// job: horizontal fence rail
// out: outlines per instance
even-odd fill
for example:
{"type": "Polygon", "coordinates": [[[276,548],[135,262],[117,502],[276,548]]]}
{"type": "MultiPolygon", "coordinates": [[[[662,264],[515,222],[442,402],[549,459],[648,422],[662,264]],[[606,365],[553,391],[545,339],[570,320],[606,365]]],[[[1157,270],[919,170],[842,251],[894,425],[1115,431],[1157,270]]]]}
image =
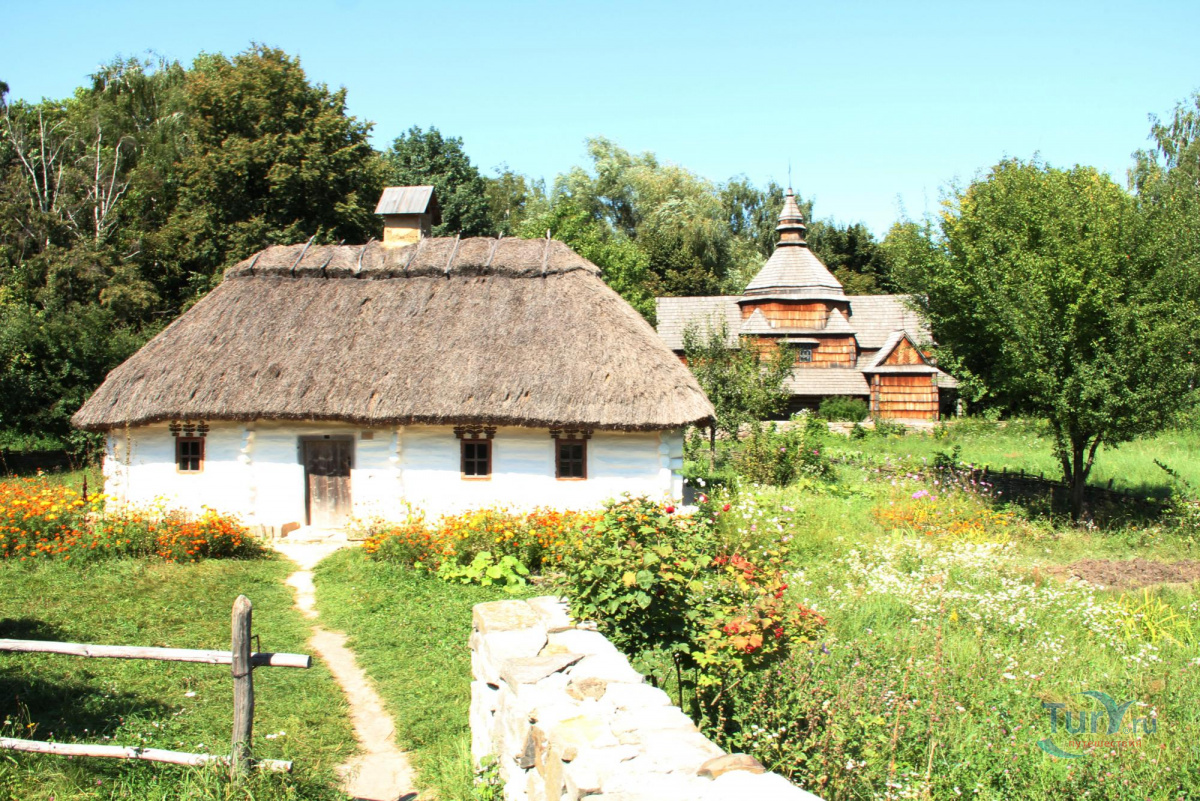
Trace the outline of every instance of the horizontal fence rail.
{"type": "Polygon", "coordinates": [[[254,706],[253,669],[261,667],[311,668],[312,659],[309,655],[250,651],[252,606],[249,599],[242,595],[235,600],[231,622],[231,647],[229,651],[109,645],[32,640],[0,639],[0,652],[47,653],[89,658],[143,659],[147,660],[230,665],[234,687],[234,699],[231,756],[181,752],[133,746],[49,742],[0,737],[0,749],[73,757],[80,756],[152,761],[189,766],[220,765],[228,766],[235,781],[249,773],[251,768],[271,772],[292,772],[293,762],[280,760],[253,760],[251,753],[254,706]]]}
{"type": "MultiPolygon", "coordinates": [[[[38,652],[97,658],[138,659],[231,665],[233,660],[231,651],[104,645],[0,638],[0,651],[21,652],[38,652]]],[[[311,667],[311,656],[286,653],[251,653],[252,667],[285,667],[306,669],[311,667]]]]}
{"type": "MultiPolygon", "coordinates": [[[[0,736],[0,749],[65,756],[101,757],[159,762],[198,767],[212,764],[229,765],[232,758],[225,756],[192,753],[128,746],[81,744],[26,740],[0,736]]],[[[269,772],[291,773],[293,766],[292,761],[276,760],[257,760],[254,764],[257,769],[269,772]]]]}

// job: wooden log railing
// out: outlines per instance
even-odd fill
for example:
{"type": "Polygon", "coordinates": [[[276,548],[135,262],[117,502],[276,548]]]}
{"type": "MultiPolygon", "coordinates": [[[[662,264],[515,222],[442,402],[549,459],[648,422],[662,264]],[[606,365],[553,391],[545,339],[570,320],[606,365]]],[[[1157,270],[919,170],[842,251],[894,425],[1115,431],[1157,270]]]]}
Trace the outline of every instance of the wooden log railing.
{"type": "Polygon", "coordinates": [[[0,749],[65,756],[83,756],[143,760],[193,766],[216,764],[229,765],[235,781],[247,775],[251,768],[272,772],[292,772],[293,762],[280,760],[253,760],[251,750],[254,705],[253,670],[260,667],[310,668],[312,659],[308,655],[251,651],[252,603],[242,594],[235,600],[232,616],[231,651],[87,644],[30,640],[0,639],[0,651],[24,653],[49,653],[91,658],[138,659],[230,665],[234,684],[233,730],[230,756],[192,753],[129,746],[50,742],[0,737],[0,749]]]}

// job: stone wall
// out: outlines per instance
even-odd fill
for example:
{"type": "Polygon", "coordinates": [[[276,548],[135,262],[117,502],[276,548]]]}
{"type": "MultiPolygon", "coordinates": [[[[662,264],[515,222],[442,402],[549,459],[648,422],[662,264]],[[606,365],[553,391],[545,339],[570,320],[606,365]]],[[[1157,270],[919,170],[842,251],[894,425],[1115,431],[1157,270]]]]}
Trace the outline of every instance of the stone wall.
{"type": "Polygon", "coordinates": [[[507,801],[550,801],[586,799],[593,801],[745,801],[820,801],[745,755],[728,755],[704,736],[662,690],[650,686],[606,638],[594,630],[572,624],[565,605],[551,596],[522,601],[508,600],[475,605],[471,641],[473,675],[471,712],[472,754],[477,765],[488,754],[496,756],[507,801]]]}

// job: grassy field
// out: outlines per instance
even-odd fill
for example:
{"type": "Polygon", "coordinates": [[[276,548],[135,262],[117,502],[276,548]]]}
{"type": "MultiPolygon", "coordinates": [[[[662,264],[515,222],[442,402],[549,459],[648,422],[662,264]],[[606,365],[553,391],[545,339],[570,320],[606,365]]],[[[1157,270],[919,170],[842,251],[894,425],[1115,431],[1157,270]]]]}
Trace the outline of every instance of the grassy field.
{"type": "MultiPolygon", "coordinates": [[[[1200,697],[1200,592],[1183,577],[1179,583],[1121,590],[1100,588],[1068,578],[1078,560],[1111,559],[1116,574],[1139,575],[1127,560],[1141,558],[1169,562],[1195,555],[1195,542],[1166,525],[1102,531],[1069,527],[927,481],[844,467],[834,484],[808,483],[786,489],[761,489],[741,495],[725,525],[747,550],[785,543],[792,567],[790,598],[819,610],[830,622],[821,643],[737,688],[740,721],[725,746],[747,751],[826,799],[1041,799],[1057,796],[1111,800],[1200,798],[1200,711],[1194,700],[1200,697]],[[1129,703],[1119,734],[1106,736],[1101,702],[1083,692],[1104,693],[1118,704],[1129,703]],[[1070,734],[1064,724],[1066,712],[1100,719],[1099,731],[1070,734]],[[1045,740],[1079,758],[1053,757],[1037,744],[1045,740]]],[[[898,455],[945,448],[945,440],[911,437],[867,442],[867,447],[898,455]]],[[[1021,436],[1010,431],[997,443],[962,437],[963,451],[1004,452],[1021,436]]],[[[1159,446],[1139,442],[1127,458],[1162,458],[1159,446]]]]}
{"type": "MultiPolygon", "coordinates": [[[[935,454],[949,452],[957,445],[963,461],[995,469],[1024,470],[1058,480],[1062,477],[1061,465],[1054,458],[1049,428],[1042,422],[1021,420],[992,423],[979,419],[964,419],[948,423],[939,430],[939,435],[910,433],[902,437],[871,437],[846,442],[846,447],[872,455],[932,459],[935,454]]],[[[1200,427],[1170,430],[1111,448],[1100,448],[1089,481],[1092,485],[1106,485],[1111,479],[1115,488],[1150,496],[1164,496],[1170,492],[1170,477],[1154,463],[1160,461],[1177,471],[1194,486],[1200,487],[1200,427]]]]}
{"type": "Polygon", "coordinates": [[[442,801],[470,799],[472,780],[468,718],[471,672],[467,642],[471,629],[471,609],[474,604],[511,596],[498,589],[447,583],[433,576],[388,563],[369,560],[360,549],[336,553],[316,569],[317,605],[325,624],[348,633],[351,647],[396,719],[398,744],[412,752],[422,789],[432,789],[442,801]]]}
{"type": "MultiPolygon", "coordinates": [[[[228,649],[231,606],[240,592],[255,603],[254,626],[263,650],[306,653],[307,625],[292,606],[292,593],[283,583],[291,564],[275,560],[213,561],[184,565],[138,560],[109,560],[86,567],[45,562],[25,566],[0,562],[0,637],[137,645],[228,649]]],[[[237,790],[226,782],[223,771],[104,759],[48,757],[0,752],[0,799],[14,799],[342,799],[332,769],[355,751],[342,694],[327,671],[318,662],[311,670],[265,669],[256,670],[255,756],[294,760],[293,776],[263,775],[237,790]]],[[[0,654],[0,712],[6,736],[129,745],[228,754],[231,725],[232,686],[228,666],[78,658],[65,656],[0,654]]]]}
{"type": "MultiPolygon", "coordinates": [[[[1200,597],[1195,564],[1157,577],[1149,573],[1179,559],[1200,560],[1200,537],[1163,519],[1102,527],[1075,527],[936,478],[841,465],[831,480],[805,478],[788,488],[744,487],[720,522],[724,542],[748,555],[781,549],[787,554],[789,599],[819,611],[829,622],[819,639],[767,671],[732,682],[725,700],[738,718],[714,734],[728,750],[748,752],[829,801],[1086,798],[1119,801],[1200,799],[1200,597]],[[1117,733],[1107,736],[1104,703],[1125,707],[1117,733]]],[[[413,751],[422,786],[446,800],[470,798],[468,710],[470,609],[472,604],[505,596],[498,590],[449,583],[354,550],[337,553],[317,568],[317,602],[325,624],[343,631],[396,718],[398,743],[413,751]]],[[[1,565],[0,618],[20,636],[223,647],[232,596],[245,589],[272,618],[268,648],[300,651],[304,635],[280,580],[287,568],[274,562],[210,562],[188,567],[118,561],[81,571],[48,565],[28,570],[1,565]]],[[[33,722],[38,732],[92,740],[96,733],[190,750],[227,739],[228,678],[218,669],[163,670],[136,663],[111,665],[0,658],[0,678],[23,683],[4,696],[39,699],[29,720],[8,709],[10,729],[33,722]]],[[[328,771],[348,750],[341,699],[327,677],[275,671],[263,675],[262,755],[295,757],[302,767],[295,778],[262,784],[253,797],[333,798],[328,771]],[[263,732],[288,734],[265,742],[263,732]]],[[[0,785],[13,797],[221,797],[229,788],[205,772],[17,757],[0,761],[0,785]],[[21,795],[15,788],[47,788],[42,796],[21,795]]],[[[821,439],[820,452],[906,460],[915,467],[957,447],[963,461],[1055,475],[1049,440],[1038,423],[964,421],[933,435],[821,439]]],[[[1160,497],[1173,489],[1157,458],[1200,486],[1200,435],[1192,430],[1170,432],[1100,453],[1093,482],[1160,497]]],[[[78,473],[57,478],[75,487],[78,473]]]]}

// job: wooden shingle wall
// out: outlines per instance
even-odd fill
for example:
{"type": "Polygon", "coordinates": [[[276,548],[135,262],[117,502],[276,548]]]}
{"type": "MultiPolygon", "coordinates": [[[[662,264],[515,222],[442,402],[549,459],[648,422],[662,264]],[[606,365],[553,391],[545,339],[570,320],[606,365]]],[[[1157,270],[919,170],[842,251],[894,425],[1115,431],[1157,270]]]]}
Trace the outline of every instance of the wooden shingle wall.
{"type": "Polygon", "coordinates": [[[885,419],[938,420],[939,406],[938,388],[932,375],[885,375],[872,375],[871,384],[871,407],[872,413],[885,419]]]}
{"type": "Polygon", "coordinates": [[[916,365],[922,365],[927,363],[920,351],[913,347],[907,339],[903,339],[896,347],[883,363],[889,366],[916,365]]]}
{"type": "Polygon", "coordinates": [[[839,303],[827,302],[804,302],[769,301],[758,303],[746,303],[741,306],[742,319],[748,318],[756,309],[761,309],[763,314],[774,326],[782,328],[804,328],[817,329],[825,327],[830,309],[835,307],[841,309],[844,313],[848,313],[848,302],[839,303]]]}
{"type": "MultiPolygon", "coordinates": [[[[857,356],[857,346],[853,336],[839,337],[818,336],[818,345],[793,345],[797,348],[808,347],[812,348],[812,362],[795,361],[795,366],[799,368],[827,368],[831,367],[854,368],[857,356]]],[[[756,337],[746,336],[743,340],[758,350],[763,357],[769,357],[779,349],[779,339],[772,337],[756,337]]]]}

